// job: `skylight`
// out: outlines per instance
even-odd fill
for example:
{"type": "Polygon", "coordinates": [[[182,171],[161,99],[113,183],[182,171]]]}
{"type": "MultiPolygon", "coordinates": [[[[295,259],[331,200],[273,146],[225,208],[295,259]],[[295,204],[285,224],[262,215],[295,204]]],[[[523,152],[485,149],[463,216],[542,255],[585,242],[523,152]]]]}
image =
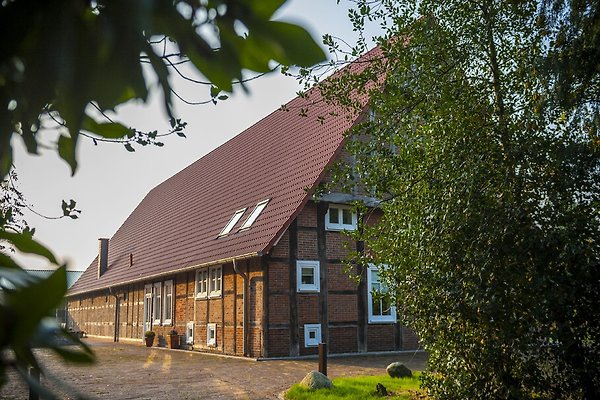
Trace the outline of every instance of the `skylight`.
{"type": "Polygon", "coordinates": [[[252,212],[244,223],[241,227],[240,230],[246,229],[251,227],[251,226],[259,216],[264,209],[267,205],[270,199],[266,199],[258,203],[252,212]]]}
{"type": "Polygon", "coordinates": [[[242,208],[244,209],[237,210],[234,215],[220,233],[219,236],[223,236],[229,234],[237,223],[240,220],[247,208],[242,208]]]}

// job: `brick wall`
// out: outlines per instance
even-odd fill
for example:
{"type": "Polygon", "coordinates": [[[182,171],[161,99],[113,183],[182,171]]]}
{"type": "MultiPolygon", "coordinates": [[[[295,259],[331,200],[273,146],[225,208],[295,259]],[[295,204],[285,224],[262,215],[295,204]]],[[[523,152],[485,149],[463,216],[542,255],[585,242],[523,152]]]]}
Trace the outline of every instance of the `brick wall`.
{"type": "MultiPolygon", "coordinates": [[[[173,280],[173,296],[174,302],[172,323],[167,325],[152,325],[152,329],[158,335],[154,345],[162,346],[166,345],[166,335],[175,329],[180,335],[185,335],[187,322],[194,322],[194,350],[213,352],[243,356],[243,327],[244,319],[243,292],[244,282],[241,276],[235,273],[232,264],[224,264],[222,268],[222,296],[217,298],[195,299],[195,270],[170,276],[155,281],[141,282],[116,288],[110,293],[106,290],[70,297],[67,302],[69,325],[75,329],[82,330],[91,336],[113,337],[115,330],[115,313],[116,295],[119,300],[119,311],[117,335],[122,339],[142,339],[145,330],[143,325],[144,311],[144,285],[173,280]],[[207,346],[207,324],[216,323],[217,334],[216,347],[207,346]]],[[[238,266],[248,277],[248,355],[255,357],[261,356],[262,343],[264,339],[262,331],[263,301],[263,273],[261,269],[260,260],[256,259],[238,261],[238,266]]]]}
{"type": "MultiPolygon", "coordinates": [[[[317,349],[313,347],[306,347],[304,341],[304,324],[320,324],[324,318],[321,312],[326,306],[327,317],[326,326],[321,326],[323,340],[327,341],[331,353],[357,352],[360,348],[367,351],[386,351],[418,348],[418,339],[410,329],[394,324],[362,324],[366,317],[359,314],[359,295],[366,300],[368,288],[364,285],[362,295],[358,290],[358,281],[348,275],[349,269],[355,272],[359,269],[346,266],[341,261],[347,258],[350,252],[357,250],[357,244],[341,232],[331,231],[324,231],[325,254],[319,254],[319,242],[318,205],[310,201],[297,216],[295,229],[287,231],[269,254],[268,277],[269,282],[268,301],[268,356],[273,357],[295,355],[317,354],[317,349]],[[296,260],[311,260],[320,261],[321,275],[325,274],[326,292],[321,287],[321,293],[298,293],[296,286],[291,284],[296,280],[289,274],[296,274],[296,260]],[[364,343],[359,346],[359,332],[364,332],[364,343]],[[291,340],[297,341],[297,351],[295,345],[291,340]],[[295,232],[295,237],[290,237],[291,232],[295,232]]],[[[380,213],[375,211],[368,214],[369,221],[373,223],[380,218],[380,213]]]]}

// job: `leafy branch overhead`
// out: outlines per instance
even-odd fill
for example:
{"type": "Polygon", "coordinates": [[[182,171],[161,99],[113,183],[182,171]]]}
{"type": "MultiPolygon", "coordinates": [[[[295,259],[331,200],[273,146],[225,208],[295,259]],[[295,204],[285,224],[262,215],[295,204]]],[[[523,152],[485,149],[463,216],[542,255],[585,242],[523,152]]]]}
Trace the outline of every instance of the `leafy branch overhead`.
{"type": "MultiPolygon", "coordinates": [[[[377,39],[382,62],[372,62],[360,73],[341,73],[318,86],[325,100],[370,116],[347,133],[346,156],[330,173],[331,181],[326,190],[363,194],[381,200],[379,208],[364,212],[364,224],[352,234],[367,250],[353,252],[348,261],[354,267],[377,263],[379,276],[395,302],[402,323],[415,330],[424,349],[429,352],[428,369],[421,378],[430,398],[449,399],[600,399],[600,207],[599,117],[600,113],[600,3],[596,1],[541,0],[533,1],[473,0],[372,1],[356,0],[356,9],[348,14],[356,30],[364,33],[368,21],[385,28],[385,35],[377,39]],[[367,93],[370,105],[351,101],[367,93]],[[376,85],[385,77],[385,85],[376,85]]],[[[364,40],[346,50],[344,44],[328,36],[328,47],[342,59],[364,51],[364,40]]]]}
{"type": "Polygon", "coordinates": [[[149,92],[155,83],[162,90],[163,104],[168,116],[173,119],[171,74],[181,62],[188,62],[212,84],[212,101],[225,99],[227,95],[220,92],[232,92],[234,82],[244,83],[243,70],[266,73],[272,70],[272,64],[308,66],[324,60],[324,53],[307,32],[297,25],[272,20],[273,14],[284,4],[285,0],[266,0],[258,2],[246,0],[221,0],[201,2],[161,0],[147,2],[109,1],[50,0],[36,3],[25,1],[3,2],[0,6],[0,34],[5,38],[0,45],[0,153],[0,175],[6,176],[12,164],[11,137],[16,134],[24,141],[29,152],[36,153],[38,148],[38,134],[47,119],[61,121],[57,151],[75,172],[77,142],[83,130],[97,140],[128,139],[137,132],[117,122],[98,122],[94,113],[99,112],[104,117],[117,106],[133,99],[147,100],[149,92]],[[149,66],[153,74],[144,76],[142,64],[149,66]]]}

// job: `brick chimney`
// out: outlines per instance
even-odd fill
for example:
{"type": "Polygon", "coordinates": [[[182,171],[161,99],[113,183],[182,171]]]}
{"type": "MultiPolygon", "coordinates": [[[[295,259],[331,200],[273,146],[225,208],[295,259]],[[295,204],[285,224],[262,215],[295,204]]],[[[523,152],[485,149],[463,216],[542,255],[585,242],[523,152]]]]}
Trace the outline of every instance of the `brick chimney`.
{"type": "Polygon", "coordinates": [[[107,271],[108,267],[108,250],[109,238],[99,238],[98,267],[98,279],[107,271]]]}

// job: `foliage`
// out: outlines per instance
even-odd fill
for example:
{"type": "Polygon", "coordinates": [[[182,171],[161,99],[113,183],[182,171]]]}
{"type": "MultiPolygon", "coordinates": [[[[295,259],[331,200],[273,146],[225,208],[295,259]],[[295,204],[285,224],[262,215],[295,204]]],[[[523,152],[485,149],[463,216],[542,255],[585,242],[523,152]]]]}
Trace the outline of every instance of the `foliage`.
{"type": "MultiPolygon", "coordinates": [[[[49,123],[56,122],[61,131],[56,150],[61,157],[70,164],[73,172],[76,168],[76,149],[80,134],[92,134],[93,138],[109,139],[132,138],[137,132],[107,117],[107,112],[130,100],[147,100],[150,84],[144,76],[142,66],[146,65],[162,90],[165,110],[174,122],[172,103],[173,89],[169,80],[171,71],[176,71],[179,64],[189,62],[211,82],[211,96],[216,99],[221,91],[232,91],[234,81],[243,81],[242,70],[265,72],[271,71],[271,62],[309,66],[324,59],[324,53],[304,29],[296,25],[270,19],[286,0],[268,0],[257,2],[243,0],[177,1],[167,0],[147,1],[75,0],[29,1],[16,0],[0,2],[0,36],[10,40],[3,40],[0,49],[0,153],[0,175],[5,177],[11,166],[11,138],[15,133],[24,141],[29,152],[36,153],[39,143],[38,133],[49,123]]],[[[147,134],[145,140],[151,140],[153,135],[147,134]]]]}
{"type": "MultiPolygon", "coordinates": [[[[275,64],[309,66],[324,59],[324,53],[304,29],[296,25],[271,19],[286,0],[210,0],[206,1],[166,0],[143,1],[87,0],[46,1],[7,0],[0,2],[0,114],[0,176],[2,180],[0,242],[4,248],[44,257],[50,265],[58,265],[53,253],[33,238],[33,232],[20,217],[22,208],[28,206],[14,184],[16,176],[12,168],[12,140],[23,140],[29,153],[38,153],[41,131],[56,130],[59,135],[54,149],[70,166],[73,174],[77,166],[77,145],[80,138],[121,143],[128,151],[135,151],[134,144],[162,146],[159,137],[170,134],[184,136],[185,123],[175,117],[172,110],[173,96],[182,99],[172,88],[171,75],[177,74],[187,79],[178,68],[185,64],[206,77],[206,81],[194,81],[209,86],[210,102],[226,99],[234,84],[244,85],[244,71],[270,72],[275,64]],[[170,118],[171,129],[168,133],[142,132],[113,120],[115,108],[129,101],[146,101],[153,86],[160,87],[165,110],[170,118]]],[[[66,360],[89,363],[95,358],[88,347],[47,318],[59,304],[66,292],[66,274],[64,265],[45,281],[31,278],[8,252],[0,252],[0,387],[6,381],[6,368],[16,368],[27,381],[46,398],[56,397],[28,377],[28,368],[40,369],[31,346],[49,347],[66,360]],[[73,343],[79,348],[63,347],[73,343]]],[[[72,200],[61,204],[63,217],[77,218],[76,203],[72,200]]]]}
{"type": "Polygon", "coordinates": [[[332,379],[333,387],[330,389],[319,389],[312,391],[298,384],[293,385],[285,394],[285,399],[291,400],[348,399],[378,399],[382,398],[376,392],[376,387],[379,382],[386,388],[388,392],[394,393],[390,398],[395,399],[406,399],[415,398],[419,391],[420,379],[420,374],[416,374],[411,378],[392,378],[386,375],[358,377],[341,377],[332,379]]]}
{"type": "Polygon", "coordinates": [[[359,263],[376,263],[395,298],[401,322],[413,327],[431,356],[423,385],[435,398],[573,398],[590,399],[600,397],[600,249],[599,180],[600,72],[598,59],[599,4],[592,1],[425,1],[418,2],[402,1],[359,1],[350,16],[358,31],[371,20],[387,28],[385,36],[380,38],[380,58],[359,75],[344,74],[322,84],[322,92],[330,100],[348,108],[356,107],[356,96],[368,92],[373,116],[348,133],[347,150],[356,157],[352,165],[339,165],[331,172],[337,185],[381,198],[381,219],[367,211],[364,224],[354,237],[365,242],[366,253],[354,255],[359,263]],[[553,3],[579,12],[551,12],[553,3]],[[567,58],[574,53],[584,62],[574,66],[567,58]]]}

